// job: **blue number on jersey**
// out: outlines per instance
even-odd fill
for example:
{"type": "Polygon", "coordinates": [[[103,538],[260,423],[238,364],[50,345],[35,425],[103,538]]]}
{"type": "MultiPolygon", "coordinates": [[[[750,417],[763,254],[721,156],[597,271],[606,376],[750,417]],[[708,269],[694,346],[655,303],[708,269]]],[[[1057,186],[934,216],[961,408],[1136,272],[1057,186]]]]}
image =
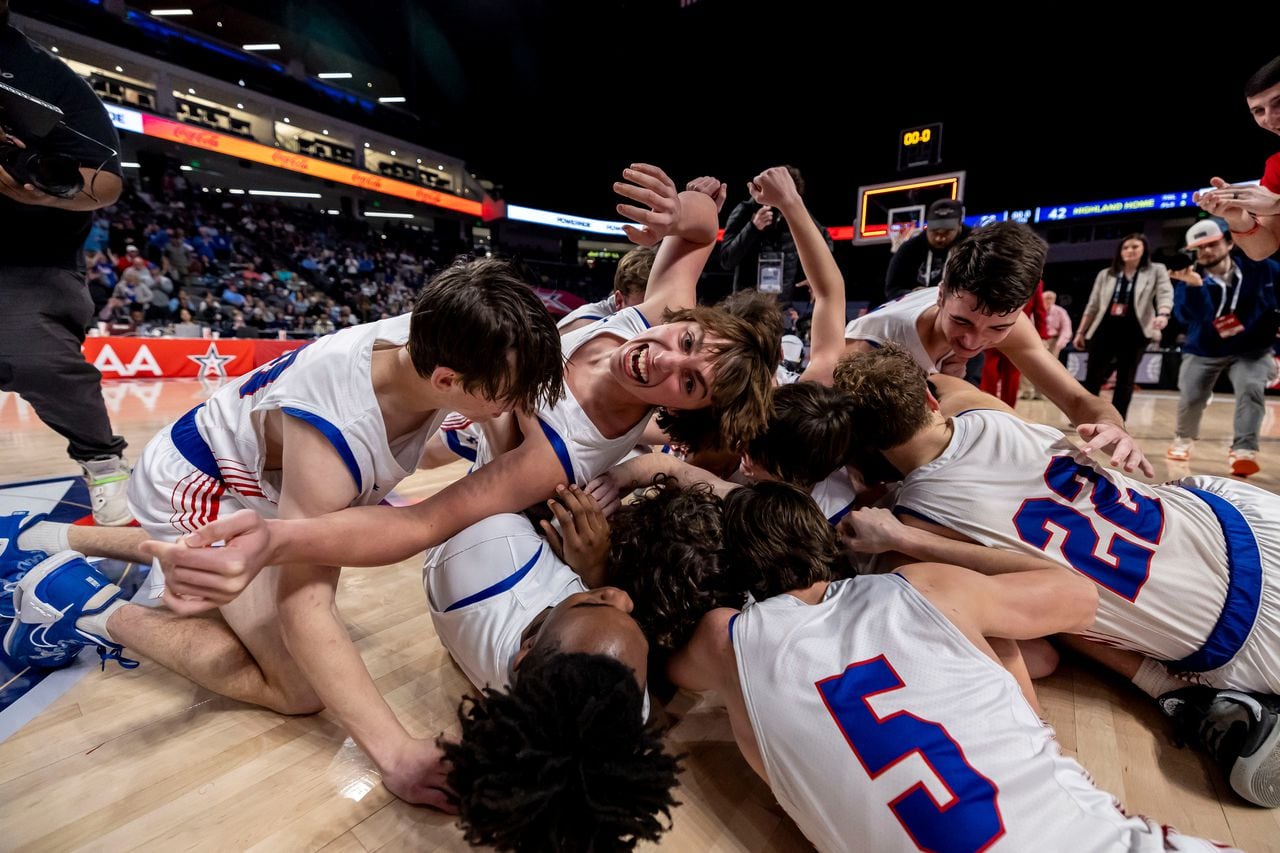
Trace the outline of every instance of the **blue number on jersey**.
{"type": "Polygon", "coordinates": [[[816,682],[816,687],[857,758],[872,779],[914,754],[919,754],[953,798],[940,806],[921,780],[887,804],[919,848],[932,851],[982,851],[1004,834],[995,785],[969,764],[961,748],[941,725],[900,710],[880,719],[866,702],[870,697],[903,688],[903,682],[883,656],[852,664],[841,674],[816,682]]]}
{"type": "MultiPolygon", "coordinates": [[[[1060,550],[1072,568],[1125,599],[1134,602],[1148,579],[1154,548],[1118,535],[1113,536],[1105,551],[1115,563],[1100,558],[1096,552],[1100,537],[1090,518],[1076,509],[1053,498],[1036,498],[1025,501],[1013,519],[1020,538],[1043,551],[1051,541],[1049,522],[1067,531],[1060,550]]],[[[1067,456],[1057,456],[1052,459],[1044,474],[1045,482],[1053,492],[1067,502],[1073,502],[1079,497],[1085,481],[1092,482],[1090,500],[1097,515],[1143,542],[1158,546],[1164,527],[1164,515],[1162,503],[1127,490],[1132,507],[1122,503],[1119,490],[1104,474],[1067,456]]]]}
{"type": "Polygon", "coordinates": [[[263,366],[242,384],[238,393],[241,398],[253,395],[263,388],[274,382],[293,362],[306,345],[305,345],[280,356],[263,366]]]}

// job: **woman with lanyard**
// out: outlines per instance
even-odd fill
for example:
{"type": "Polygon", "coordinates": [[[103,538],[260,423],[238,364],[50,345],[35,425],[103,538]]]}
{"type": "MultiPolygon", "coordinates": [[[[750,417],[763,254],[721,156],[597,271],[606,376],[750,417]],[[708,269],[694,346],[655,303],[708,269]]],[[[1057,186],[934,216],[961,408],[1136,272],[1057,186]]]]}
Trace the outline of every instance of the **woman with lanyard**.
{"type": "Polygon", "coordinates": [[[1077,350],[1088,350],[1088,362],[1084,388],[1095,396],[1113,370],[1117,373],[1112,403],[1122,417],[1126,417],[1139,361],[1149,342],[1158,343],[1173,307],[1173,289],[1167,269],[1163,264],[1151,262],[1148,242],[1144,234],[1127,235],[1118,245],[1111,265],[1098,273],[1074,341],[1077,350]]]}

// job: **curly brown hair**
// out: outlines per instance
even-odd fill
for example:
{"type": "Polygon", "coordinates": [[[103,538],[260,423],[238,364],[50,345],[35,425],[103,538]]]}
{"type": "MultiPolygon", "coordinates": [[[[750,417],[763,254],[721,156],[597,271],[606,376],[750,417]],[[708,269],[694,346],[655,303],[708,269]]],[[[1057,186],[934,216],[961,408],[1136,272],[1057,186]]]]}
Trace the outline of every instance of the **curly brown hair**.
{"type": "Polygon", "coordinates": [[[766,426],[770,408],[774,376],[781,345],[780,329],[769,327],[764,318],[743,319],[718,308],[699,306],[664,313],[663,323],[692,321],[703,327],[707,337],[722,338],[726,343],[715,345],[706,344],[713,351],[714,379],[711,390],[711,405],[705,409],[689,410],[659,409],[658,423],[676,442],[694,449],[707,448],[716,444],[729,449],[740,448],[766,426]]]}
{"type": "Polygon", "coordinates": [[[653,647],[671,652],[687,643],[702,615],[719,606],[741,606],[742,596],[724,588],[721,562],[722,532],[721,501],[706,484],[679,485],[675,479],[659,474],[641,499],[618,510],[611,519],[610,546],[606,567],[608,582],[628,592],[636,606],[632,614],[653,647]]]}
{"type": "Polygon", "coordinates": [[[889,344],[871,351],[848,353],[839,360],[834,371],[834,387],[845,393],[851,401],[853,444],[880,451],[896,447],[913,437],[930,423],[933,414],[927,403],[928,389],[926,373],[906,351],[895,345],[889,344]]]}

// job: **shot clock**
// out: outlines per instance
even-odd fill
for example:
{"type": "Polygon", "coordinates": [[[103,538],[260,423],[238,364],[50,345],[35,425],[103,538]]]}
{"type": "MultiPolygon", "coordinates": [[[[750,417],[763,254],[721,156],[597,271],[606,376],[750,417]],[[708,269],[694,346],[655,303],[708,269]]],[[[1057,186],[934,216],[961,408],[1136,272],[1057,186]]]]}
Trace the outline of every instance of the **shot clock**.
{"type": "Polygon", "coordinates": [[[916,167],[937,165],[941,160],[942,122],[927,125],[904,129],[899,135],[898,144],[898,170],[903,171],[916,167]]]}

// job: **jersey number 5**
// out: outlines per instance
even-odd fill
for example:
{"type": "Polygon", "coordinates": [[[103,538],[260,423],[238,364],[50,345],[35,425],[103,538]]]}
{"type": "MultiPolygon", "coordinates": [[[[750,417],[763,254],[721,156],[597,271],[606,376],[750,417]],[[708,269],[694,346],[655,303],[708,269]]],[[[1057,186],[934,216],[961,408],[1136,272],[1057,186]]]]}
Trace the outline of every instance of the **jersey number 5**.
{"type": "Polygon", "coordinates": [[[1103,474],[1066,456],[1053,457],[1044,474],[1044,480],[1050,489],[1068,504],[1052,498],[1036,498],[1025,501],[1013,519],[1020,538],[1042,551],[1047,549],[1051,540],[1050,523],[1066,532],[1060,550],[1071,567],[1101,586],[1130,601],[1135,601],[1148,578],[1155,545],[1159,544],[1164,528],[1164,515],[1162,503],[1128,490],[1129,506],[1122,502],[1119,489],[1103,474]],[[1101,539],[1090,518],[1070,505],[1080,494],[1086,482],[1092,482],[1090,500],[1097,515],[1141,541],[1113,535],[1105,550],[1111,561],[1102,559],[1097,552],[1101,539]]]}
{"type": "Polygon", "coordinates": [[[918,754],[952,798],[941,806],[920,780],[887,804],[919,849],[952,853],[984,850],[1004,834],[995,785],[970,765],[960,747],[941,724],[920,718],[904,710],[880,718],[867,702],[870,697],[901,689],[905,684],[883,656],[850,665],[842,674],[819,681],[815,685],[857,759],[872,779],[913,755],[918,754]]]}

